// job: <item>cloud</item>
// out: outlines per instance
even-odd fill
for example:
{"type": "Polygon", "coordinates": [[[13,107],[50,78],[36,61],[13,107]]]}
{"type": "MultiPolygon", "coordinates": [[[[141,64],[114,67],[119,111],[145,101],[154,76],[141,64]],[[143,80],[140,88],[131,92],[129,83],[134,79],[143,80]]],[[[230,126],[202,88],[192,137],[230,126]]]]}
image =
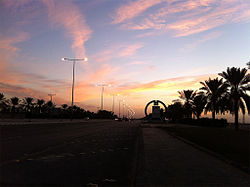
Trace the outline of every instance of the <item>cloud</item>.
{"type": "MultiPolygon", "coordinates": [[[[0,82],[0,89],[3,93],[8,96],[6,97],[11,97],[15,96],[21,98],[19,99],[23,99],[25,97],[32,97],[37,99],[41,99],[42,98],[46,100],[47,99],[48,101],[48,93],[38,90],[21,86],[9,84],[7,83],[0,82]]],[[[66,103],[66,100],[58,96],[55,96],[52,100],[58,104],[61,104],[66,103]]]]}
{"type": "Polygon", "coordinates": [[[137,16],[141,13],[148,9],[149,8],[162,2],[164,1],[162,0],[137,0],[135,1],[131,1],[127,4],[123,5],[117,9],[115,13],[112,17],[113,19],[112,23],[115,24],[117,24],[133,18],[137,16]]]}
{"type": "Polygon", "coordinates": [[[135,54],[137,50],[143,47],[143,44],[139,43],[137,44],[133,44],[128,46],[124,48],[120,51],[119,56],[123,57],[127,56],[131,56],[135,54]]]}
{"type": "Polygon", "coordinates": [[[127,64],[130,65],[143,65],[148,64],[146,62],[138,61],[134,61],[127,64]]]}
{"type": "Polygon", "coordinates": [[[8,51],[6,52],[11,53],[19,51],[19,48],[15,46],[15,44],[25,41],[29,38],[29,34],[25,32],[20,32],[18,33],[14,36],[4,36],[0,34],[0,49],[3,50],[8,51]]]}
{"type": "Polygon", "coordinates": [[[202,75],[200,76],[191,76],[172,78],[168,79],[158,80],[142,84],[141,83],[131,84],[133,85],[129,84],[128,86],[124,85],[124,86],[121,93],[126,94],[139,92],[140,93],[154,91],[159,91],[159,93],[164,92],[170,92],[168,91],[174,92],[172,91],[176,92],[176,95],[178,95],[177,91],[185,89],[197,89],[201,86],[199,82],[202,81],[206,80],[210,77],[212,78],[216,76],[214,75],[202,75]]]}
{"type": "Polygon", "coordinates": [[[61,1],[43,0],[43,1],[46,6],[47,7],[49,20],[51,21],[51,25],[57,27],[61,27],[66,30],[66,34],[73,40],[72,48],[75,53],[76,57],[85,57],[86,55],[85,47],[84,45],[86,41],[90,38],[92,32],[88,25],[87,24],[84,15],[81,14],[77,6],[72,3],[70,2],[72,1],[61,1]]]}
{"type": "Polygon", "coordinates": [[[133,44],[121,44],[112,46],[109,48],[99,52],[91,56],[89,59],[95,62],[100,63],[107,63],[112,59],[120,57],[129,57],[135,55],[137,51],[138,50],[144,46],[142,43],[137,43],[133,44]]]}
{"type": "Polygon", "coordinates": [[[113,77],[113,74],[119,70],[119,67],[114,67],[108,64],[104,64],[99,68],[95,69],[88,77],[86,82],[94,82],[94,83],[101,80],[106,80],[110,78],[111,77],[113,77]]]}
{"type": "MultiPolygon", "coordinates": [[[[134,30],[140,30],[147,31],[144,36],[151,35],[154,30],[155,34],[159,33],[168,32],[175,37],[181,37],[206,31],[220,26],[225,24],[242,22],[250,20],[250,5],[249,1],[241,0],[205,0],[207,1],[194,0],[180,1],[174,0],[172,1],[167,1],[167,3],[162,4],[161,8],[155,9],[150,12],[139,12],[133,16],[130,20],[126,19],[122,19],[117,23],[122,23],[121,28],[125,29],[134,30]],[[137,16],[136,21],[131,19],[137,16]],[[140,13],[141,17],[138,17],[140,13]]],[[[140,34],[143,38],[143,32],[142,34],[140,34]]]]}
{"type": "Polygon", "coordinates": [[[196,48],[203,43],[207,42],[207,41],[215,39],[221,36],[222,34],[222,32],[212,32],[210,33],[209,33],[200,38],[193,42],[184,46],[181,50],[183,52],[188,52],[192,51],[196,48]]]}

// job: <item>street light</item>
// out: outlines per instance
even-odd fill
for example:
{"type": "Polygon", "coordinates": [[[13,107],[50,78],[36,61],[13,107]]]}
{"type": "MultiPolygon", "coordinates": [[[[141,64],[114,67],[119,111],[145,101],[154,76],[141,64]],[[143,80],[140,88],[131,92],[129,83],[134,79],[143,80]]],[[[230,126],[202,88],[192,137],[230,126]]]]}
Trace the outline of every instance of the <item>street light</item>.
{"type": "Polygon", "coordinates": [[[72,90],[72,103],[71,104],[73,107],[74,103],[74,81],[75,77],[74,79],[75,69],[75,65],[76,61],[86,61],[84,62],[88,61],[88,58],[83,58],[79,59],[73,58],[74,59],[68,58],[63,58],[60,60],[65,61],[69,61],[73,62],[73,71],[72,75],[73,73],[72,77],[73,75],[72,90]]]}
{"type": "Polygon", "coordinates": [[[103,110],[103,99],[104,89],[106,86],[110,87],[111,85],[112,84],[100,83],[95,85],[101,87],[102,87],[101,94],[101,110],[103,110]]]}
{"type": "Polygon", "coordinates": [[[52,97],[56,95],[57,94],[48,94],[49,97],[50,95],[50,100],[52,103],[52,97]]]}
{"type": "Polygon", "coordinates": [[[111,94],[113,98],[112,99],[112,112],[115,113],[115,96],[119,96],[121,94],[111,94]]]}

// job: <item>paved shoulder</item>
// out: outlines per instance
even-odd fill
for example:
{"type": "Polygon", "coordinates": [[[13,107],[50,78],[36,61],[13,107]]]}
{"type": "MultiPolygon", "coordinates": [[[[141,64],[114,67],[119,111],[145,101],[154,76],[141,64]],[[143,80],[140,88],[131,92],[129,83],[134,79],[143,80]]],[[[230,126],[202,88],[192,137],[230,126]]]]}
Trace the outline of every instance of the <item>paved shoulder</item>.
{"type": "Polygon", "coordinates": [[[191,146],[169,135],[163,130],[155,128],[143,128],[144,149],[145,155],[144,154],[145,163],[144,167],[139,173],[137,179],[137,186],[154,185],[215,185],[220,186],[222,185],[245,186],[249,185],[249,176],[241,171],[191,146]]]}

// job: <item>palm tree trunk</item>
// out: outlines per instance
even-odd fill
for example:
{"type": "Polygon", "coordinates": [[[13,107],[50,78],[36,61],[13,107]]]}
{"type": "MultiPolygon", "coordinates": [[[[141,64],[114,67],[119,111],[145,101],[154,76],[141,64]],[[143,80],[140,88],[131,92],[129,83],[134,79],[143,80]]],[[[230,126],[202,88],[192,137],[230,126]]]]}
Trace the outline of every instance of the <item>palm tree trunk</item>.
{"type": "Polygon", "coordinates": [[[215,120],[215,111],[213,111],[212,114],[212,119],[215,120]]]}
{"type": "Polygon", "coordinates": [[[239,130],[238,117],[238,109],[236,109],[235,114],[235,130],[239,130]]]}

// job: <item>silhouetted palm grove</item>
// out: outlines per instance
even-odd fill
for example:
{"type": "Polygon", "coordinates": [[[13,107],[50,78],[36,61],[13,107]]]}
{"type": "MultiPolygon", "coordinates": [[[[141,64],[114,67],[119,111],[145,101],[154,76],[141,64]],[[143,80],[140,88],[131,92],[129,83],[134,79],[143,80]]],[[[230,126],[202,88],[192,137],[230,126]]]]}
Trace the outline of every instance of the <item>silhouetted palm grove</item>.
{"type": "Polygon", "coordinates": [[[23,117],[30,118],[75,118],[82,119],[87,118],[85,119],[92,118],[112,119],[116,117],[117,117],[113,112],[102,110],[100,110],[96,113],[84,110],[84,109],[75,105],[73,106],[69,106],[66,104],[61,105],[60,107],[56,107],[56,106],[53,102],[40,99],[35,100],[35,99],[30,97],[26,97],[23,99],[21,99],[17,97],[13,97],[9,99],[6,99],[3,93],[0,93],[0,109],[1,115],[2,117],[19,118],[25,118],[23,117]]]}
{"type": "Polygon", "coordinates": [[[173,104],[168,106],[167,117],[174,121],[179,120],[185,118],[191,118],[193,114],[198,120],[204,110],[204,113],[211,112],[212,114],[212,119],[216,119],[216,114],[225,114],[227,111],[234,115],[235,119],[235,128],[238,129],[238,125],[239,111],[241,110],[243,117],[246,113],[250,114],[250,96],[247,94],[250,90],[250,76],[247,72],[247,69],[243,68],[243,69],[233,67],[223,71],[224,72],[217,74],[223,78],[208,79],[203,82],[200,82],[202,86],[198,91],[191,90],[187,90],[179,91],[180,97],[184,102],[184,104],[179,100],[175,100],[173,104]]]}
{"type": "MultiPolygon", "coordinates": [[[[225,114],[227,111],[234,115],[235,119],[235,128],[238,129],[238,125],[239,111],[241,111],[244,117],[246,113],[250,114],[250,97],[248,93],[250,90],[250,76],[245,68],[238,68],[232,67],[218,74],[221,78],[210,79],[200,82],[202,87],[198,90],[185,90],[179,91],[180,97],[184,102],[183,104],[180,100],[175,100],[173,104],[169,105],[166,113],[166,117],[173,121],[184,119],[192,119],[192,114],[199,120],[202,113],[212,112],[212,119],[216,119],[216,114],[225,114]]],[[[6,99],[3,93],[0,93],[0,111],[3,116],[9,115],[13,117],[18,115],[29,118],[87,118],[106,118],[111,119],[117,117],[113,112],[102,110],[100,110],[96,113],[85,110],[77,106],[69,106],[66,104],[61,105],[61,107],[56,107],[56,105],[50,101],[46,102],[42,99],[35,100],[34,98],[28,97],[21,99],[17,97],[13,97],[9,99],[6,99]]]]}

